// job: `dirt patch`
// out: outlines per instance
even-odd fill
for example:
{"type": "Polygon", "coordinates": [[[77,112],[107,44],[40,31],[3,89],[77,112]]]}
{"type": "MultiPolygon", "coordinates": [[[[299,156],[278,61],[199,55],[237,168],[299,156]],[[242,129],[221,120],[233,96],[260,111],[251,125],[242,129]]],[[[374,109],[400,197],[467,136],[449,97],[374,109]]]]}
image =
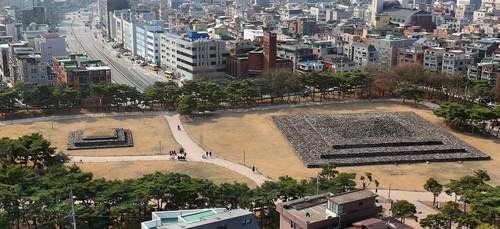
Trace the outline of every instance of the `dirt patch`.
{"type": "Polygon", "coordinates": [[[42,122],[34,122],[19,124],[1,126],[0,135],[12,138],[16,138],[26,134],[36,133],[40,133],[48,139],[57,149],[71,155],[80,156],[118,156],[141,155],[154,155],[160,153],[160,146],[159,142],[161,141],[161,152],[166,153],[171,150],[177,150],[181,147],[174,139],[165,118],[160,116],[128,116],[130,117],[123,116],[119,117],[93,118],[72,119],[42,122]],[[67,151],[69,132],[81,129],[91,129],[98,128],[102,129],[111,128],[126,128],[131,130],[134,138],[134,147],[79,150],[67,151]]]}
{"type": "Polygon", "coordinates": [[[164,173],[174,172],[177,173],[186,174],[194,178],[208,179],[217,184],[226,183],[232,183],[236,181],[239,183],[247,183],[248,186],[252,188],[256,187],[256,183],[244,176],[228,169],[213,164],[198,162],[188,162],[190,163],[175,161],[133,161],[135,162],[128,161],[124,162],[91,163],[78,163],[77,165],[85,172],[92,172],[94,175],[94,179],[104,178],[108,180],[118,179],[119,180],[141,178],[144,174],[150,174],[158,171],[164,173]]]}
{"type": "Polygon", "coordinates": [[[474,170],[482,169],[488,171],[491,177],[493,185],[500,185],[500,171],[496,169],[495,160],[500,160],[500,153],[498,147],[500,140],[492,137],[483,137],[456,132],[443,124],[442,119],[436,117],[431,110],[421,105],[410,103],[376,102],[368,103],[349,103],[280,109],[264,111],[251,111],[243,113],[218,114],[191,116],[192,121],[184,124],[185,129],[193,139],[206,150],[223,159],[243,164],[244,159],[246,165],[255,166],[265,175],[273,179],[287,175],[297,179],[309,179],[316,176],[319,169],[307,169],[270,118],[273,115],[346,113],[412,111],[433,123],[439,126],[485,153],[491,156],[492,161],[429,163],[360,166],[338,168],[342,172],[354,172],[359,175],[365,172],[372,172],[374,177],[381,183],[380,188],[388,188],[392,183],[392,189],[409,190],[423,190],[423,185],[430,176],[445,184],[450,179],[455,179],[472,174],[474,170]]]}

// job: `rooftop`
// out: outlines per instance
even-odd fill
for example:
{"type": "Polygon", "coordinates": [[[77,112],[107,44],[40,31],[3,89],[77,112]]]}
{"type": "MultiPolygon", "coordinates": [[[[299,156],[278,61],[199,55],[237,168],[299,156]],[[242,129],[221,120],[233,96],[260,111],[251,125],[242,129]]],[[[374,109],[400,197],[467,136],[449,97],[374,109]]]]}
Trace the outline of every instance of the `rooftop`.
{"type": "Polygon", "coordinates": [[[369,198],[373,197],[377,197],[378,195],[366,189],[359,189],[361,190],[356,190],[354,191],[337,194],[328,198],[329,199],[333,202],[339,205],[352,202],[355,201],[369,198]]]}
{"type": "Polygon", "coordinates": [[[49,38],[60,37],[60,34],[58,33],[47,33],[49,34],[45,34],[39,35],[43,38],[49,38]]]}

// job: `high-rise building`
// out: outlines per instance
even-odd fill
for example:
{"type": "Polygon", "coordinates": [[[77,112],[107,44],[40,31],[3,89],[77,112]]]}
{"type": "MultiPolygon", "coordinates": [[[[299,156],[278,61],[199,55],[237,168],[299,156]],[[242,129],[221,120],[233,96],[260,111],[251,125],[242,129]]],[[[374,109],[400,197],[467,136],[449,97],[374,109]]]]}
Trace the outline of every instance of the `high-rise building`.
{"type": "Polygon", "coordinates": [[[383,9],[384,1],[385,0],[372,0],[372,5],[371,9],[372,17],[372,22],[376,15],[377,15],[381,13],[383,9]]]}
{"type": "Polygon", "coordinates": [[[36,7],[27,8],[22,10],[22,21],[23,25],[29,25],[33,22],[35,22],[37,24],[45,24],[45,7],[41,6],[34,6],[36,7]]]}
{"type": "Polygon", "coordinates": [[[116,10],[129,9],[130,5],[128,0],[98,0],[99,9],[100,21],[102,22],[102,26],[107,35],[111,33],[111,28],[110,24],[111,20],[110,17],[112,17],[112,13],[109,13],[116,10]]]}
{"type": "Polygon", "coordinates": [[[208,32],[200,32],[192,30],[188,30],[186,34],[179,35],[170,33],[160,33],[161,66],[165,71],[172,72],[178,78],[189,80],[218,78],[225,76],[226,68],[226,60],[229,55],[230,51],[226,49],[225,41],[209,38],[208,32]]]}

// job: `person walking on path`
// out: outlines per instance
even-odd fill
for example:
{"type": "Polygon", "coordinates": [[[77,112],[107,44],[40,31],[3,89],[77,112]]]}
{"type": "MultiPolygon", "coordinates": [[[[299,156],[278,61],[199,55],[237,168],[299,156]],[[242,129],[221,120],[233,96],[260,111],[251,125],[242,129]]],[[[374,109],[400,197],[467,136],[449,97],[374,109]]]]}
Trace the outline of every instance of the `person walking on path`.
{"type": "Polygon", "coordinates": [[[255,172],[255,166],[252,166],[252,172],[256,173],[255,172]]]}
{"type": "Polygon", "coordinates": [[[180,125],[177,126],[179,131],[181,130],[180,125]]]}

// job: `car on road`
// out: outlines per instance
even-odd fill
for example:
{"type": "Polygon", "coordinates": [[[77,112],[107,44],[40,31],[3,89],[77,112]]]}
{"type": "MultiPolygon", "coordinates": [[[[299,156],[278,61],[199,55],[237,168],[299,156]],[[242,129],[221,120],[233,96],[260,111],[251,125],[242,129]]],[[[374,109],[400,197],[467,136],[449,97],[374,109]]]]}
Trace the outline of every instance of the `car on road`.
{"type": "Polygon", "coordinates": [[[140,66],[143,67],[149,65],[147,63],[143,62],[141,62],[140,66]]]}

